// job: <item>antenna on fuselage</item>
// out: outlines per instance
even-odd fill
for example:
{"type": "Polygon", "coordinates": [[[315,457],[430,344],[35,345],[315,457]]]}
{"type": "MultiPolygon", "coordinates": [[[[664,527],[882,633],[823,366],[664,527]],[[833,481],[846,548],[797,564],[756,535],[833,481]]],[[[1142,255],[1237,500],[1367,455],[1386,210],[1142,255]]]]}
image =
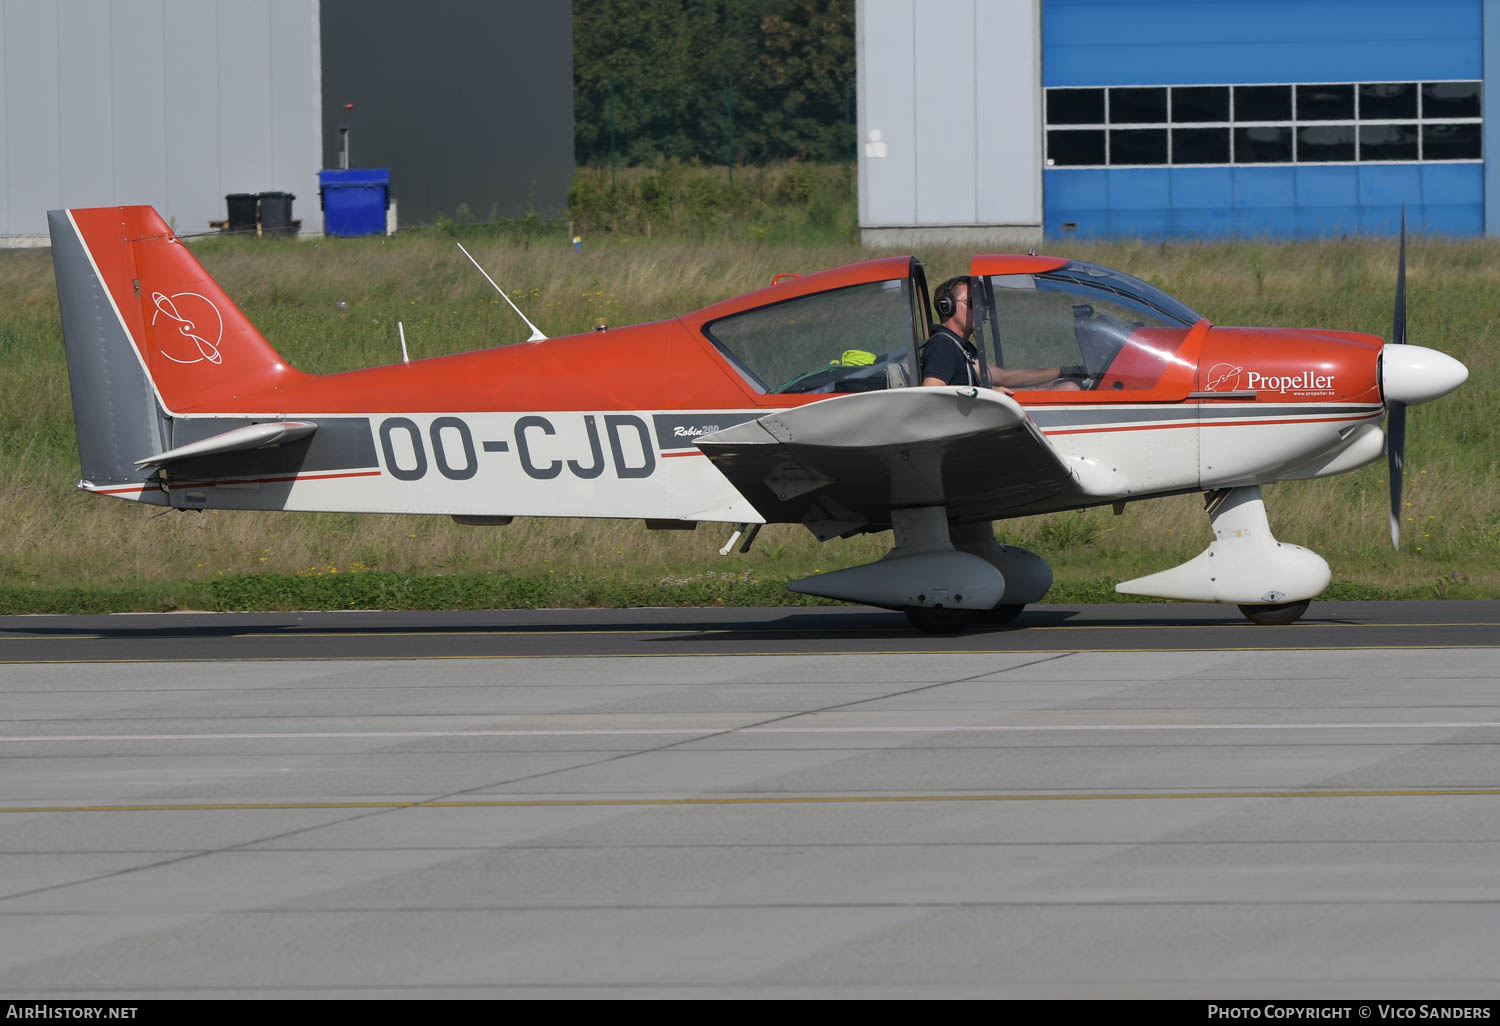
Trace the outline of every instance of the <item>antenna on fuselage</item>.
{"type": "Polygon", "coordinates": [[[532,335],[526,340],[530,342],[547,340],[548,336],[544,335],[519,309],[504,291],[467,250],[461,243],[455,243],[458,247],[517,314],[532,329],[532,335]]]}
{"type": "Polygon", "coordinates": [[[398,330],[403,358],[403,363],[410,363],[404,332],[404,326],[402,322],[398,321],[398,330]]]}

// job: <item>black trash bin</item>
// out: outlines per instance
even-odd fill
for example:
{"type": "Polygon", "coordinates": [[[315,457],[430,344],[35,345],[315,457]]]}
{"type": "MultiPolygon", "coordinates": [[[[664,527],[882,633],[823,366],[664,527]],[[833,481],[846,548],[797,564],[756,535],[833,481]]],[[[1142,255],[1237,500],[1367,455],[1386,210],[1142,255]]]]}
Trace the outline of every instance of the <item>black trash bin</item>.
{"type": "Polygon", "coordinates": [[[292,203],[295,198],[294,194],[283,192],[261,192],[259,196],[261,229],[263,234],[268,233],[288,234],[292,228],[292,203]]]}
{"type": "Polygon", "coordinates": [[[227,230],[231,232],[253,232],[257,225],[257,212],[258,198],[256,194],[227,194],[226,199],[228,213],[227,230]]]}

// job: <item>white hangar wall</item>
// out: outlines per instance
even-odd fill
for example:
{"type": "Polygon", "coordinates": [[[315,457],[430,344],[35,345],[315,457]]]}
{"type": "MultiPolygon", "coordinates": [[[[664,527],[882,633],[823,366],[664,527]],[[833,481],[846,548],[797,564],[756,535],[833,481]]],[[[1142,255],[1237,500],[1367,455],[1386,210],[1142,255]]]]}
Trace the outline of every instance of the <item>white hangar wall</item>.
{"type": "Polygon", "coordinates": [[[859,213],[864,242],[898,246],[939,243],[1016,246],[1033,244],[1043,236],[1040,40],[1040,0],[856,0],[856,39],[859,151],[859,213]]]}
{"type": "Polygon", "coordinates": [[[298,195],[293,213],[310,232],[320,230],[316,188],[322,153],[319,0],[0,0],[0,245],[46,244],[46,210],[66,207],[145,203],[155,205],[180,233],[208,231],[209,221],[225,217],[225,194],[282,191],[298,195]]]}

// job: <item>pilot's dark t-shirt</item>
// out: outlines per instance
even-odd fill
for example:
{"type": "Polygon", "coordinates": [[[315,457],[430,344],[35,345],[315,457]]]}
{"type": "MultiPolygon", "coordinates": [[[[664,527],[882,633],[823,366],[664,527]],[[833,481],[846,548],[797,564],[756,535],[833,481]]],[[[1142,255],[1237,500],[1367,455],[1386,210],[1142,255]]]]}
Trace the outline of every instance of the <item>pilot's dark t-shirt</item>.
{"type": "Polygon", "coordinates": [[[932,377],[940,378],[948,385],[965,385],[978,384],[977,350],[971,342],[961,339],[949,329],[937,327],[923,345],[921,353],[921,379],[932,377]]]}

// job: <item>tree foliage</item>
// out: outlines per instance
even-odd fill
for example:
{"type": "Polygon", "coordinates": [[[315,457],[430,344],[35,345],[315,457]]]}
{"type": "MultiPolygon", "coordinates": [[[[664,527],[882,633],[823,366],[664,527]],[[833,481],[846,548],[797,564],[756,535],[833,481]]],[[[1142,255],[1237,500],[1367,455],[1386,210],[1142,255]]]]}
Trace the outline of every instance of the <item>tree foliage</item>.
{"type": "Polygon", "coordinates": [[[853,0],[573,0],[575,147],[579,163],[606,162],[611,158],[611,126],[615,159],[621,164],[651,163],[664,158],[719,163],[754,163],[790,158],[825,161],[848,159],[854,130],[852,100],[855,77],[853,0]]]}

